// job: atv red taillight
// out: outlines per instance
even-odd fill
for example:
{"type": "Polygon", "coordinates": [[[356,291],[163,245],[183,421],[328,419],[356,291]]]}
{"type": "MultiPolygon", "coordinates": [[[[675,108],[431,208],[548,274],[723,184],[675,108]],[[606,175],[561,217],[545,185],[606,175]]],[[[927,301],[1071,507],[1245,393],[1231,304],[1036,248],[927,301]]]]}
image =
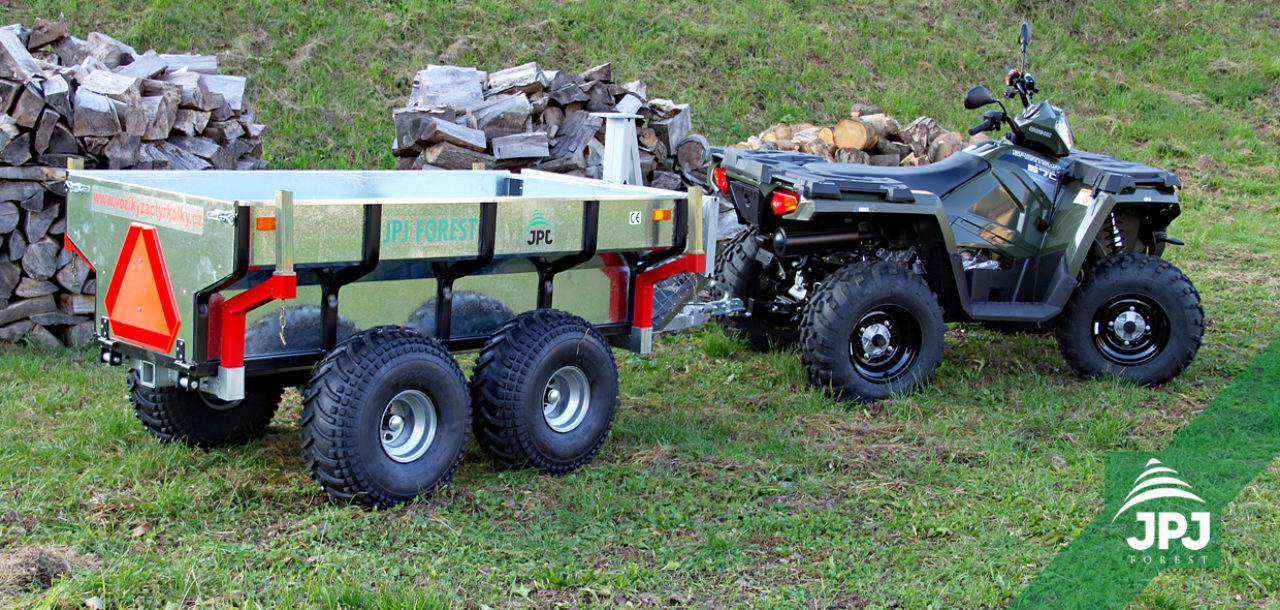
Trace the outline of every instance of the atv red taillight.
{"type": "Polygon", "coordinates": [[[782,215],[790,213],[794,211],[798,208],[799,200],[799,196],[795,193],[791,191],[783,189],[778,189],[774,191],[770,201],[771,208],[776,215],[782,215]]]}
{"type": "Polygon", "coordinates": [[[729,185],[727,175],[727,173],[723,167],[717,167],[713,172],[714,184],[719,191],[723,193],[728,193],[729,189],[729,185]]]}

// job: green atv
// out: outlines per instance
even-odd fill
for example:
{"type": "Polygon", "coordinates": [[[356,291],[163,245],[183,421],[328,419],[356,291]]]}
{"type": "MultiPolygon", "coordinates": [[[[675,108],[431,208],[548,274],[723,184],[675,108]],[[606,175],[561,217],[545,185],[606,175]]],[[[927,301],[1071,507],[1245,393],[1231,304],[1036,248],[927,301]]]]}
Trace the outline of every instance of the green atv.
{"type": "Polygon", "coordinates": [[[725,246],[717,262],[716,281],[732,297],[741,298],[746,310],[720,318],[720,324],[761,350],[798,344],[810,381],[850,399],[873,401],[929,384],[941,360],[947,320],[1054,330],[1064,360],[1085,377],[1112,375],[1156,387],[1178,375],[1195,358],[1203,332],[1203,313],[1196,289],[1180,270],[1160,257],[1167,244],[1183,244],[1166,234],[1170,222],[1179,215],[1178,178],[1170,172],[1076,149],[1068,119],[1060,108],[1032,98],[1040,90],[1025,69],[1029,27],[1022,25],[1022,69],[1009,69],[1005,98],[1019,98],[1025,110],[1012,117],[986,87],[974,87],[964,98],[966,109],[997,105],[970,134],[1009,127],[1005,138],[981,142],[930,166],[893,168],[823,162],[819,157],[783,151],[712,149],[711,185],[730,199],[747,231],[725,246]]]}

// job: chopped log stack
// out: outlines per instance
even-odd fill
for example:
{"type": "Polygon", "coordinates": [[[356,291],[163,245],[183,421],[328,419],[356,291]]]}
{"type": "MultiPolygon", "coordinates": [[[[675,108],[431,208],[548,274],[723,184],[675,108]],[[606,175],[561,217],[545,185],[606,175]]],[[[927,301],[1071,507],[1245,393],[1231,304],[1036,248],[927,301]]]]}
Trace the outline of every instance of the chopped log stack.
{"type": "Polygon", "coordinates": [[[64,245],[67,161],[81,159],[87,169],[264,169],[267,164],[261,159],[263,126],[255,122],[245,97],[246,78],[219,74],[216,56],[140,52],[104,34],[93,32],[84,40],[72,36],[63,22],[37,20],[29,30],[20,23],[0,27],[0,239],[0,341],[26,340],[47,347],[87,343],[93,338],[96,280],[87,264],[64,245]]]}
{"type": "Polygon", "coordinates": [[[893,117],[877,107],[864,104],[854,104],[849,116],[830,126],[823,126],[806,123],[792,125],[778,124],[733,146],[737,148],[794,151],[816,155],[832,162],[866,164],[882,166],[918,166],[939,161],[962,149],[971,143],[987,138],[983,134],[967,139],[958,132],[948,131],[931,118],[922,116],[903,126],[893,117]]]}
{"type": "Polygon", "coordinates": [[[592,113],[622,113],[642,116],[637,131],[644,184],[672,190],[704,182],[705,138],[690,136],[691,120],[690,106],[663,99],[649,99],[647,84],[639,80],[621,84],[614,82],[611,65],[606,63],[579,73],[544,69],[532,62],[489,73],[469,67],[431,65],[417,73],[407,106],[393,110],[394,135],[393,152],[398,158],[397,169],[471,169],[476,166],[501,169],[528,168],[600,179],[602,172],[604,121],[592,113]]]}

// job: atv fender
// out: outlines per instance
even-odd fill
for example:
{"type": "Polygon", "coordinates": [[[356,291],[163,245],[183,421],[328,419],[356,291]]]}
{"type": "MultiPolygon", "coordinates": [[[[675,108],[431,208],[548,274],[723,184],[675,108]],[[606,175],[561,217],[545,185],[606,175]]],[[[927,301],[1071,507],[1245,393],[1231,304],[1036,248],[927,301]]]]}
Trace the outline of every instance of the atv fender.
{"type": "MultiPolygon", "coordinates": [[[[1067,273],[1074,277],[1078,276],[1094,243],[1094,239],[1117,208],[1145,207],[1155,226],[1148,227],[1158,238],[1163,238],[1165,230],[1170,222],[1180,214],[1177,196],[1171,193],[1162,193],[1155,189],[1140,188],[1119,194],[1096,190],[1093,195],[1077,196],[1078,205],[1084,205],[1088,208],[1085,217],[1079,224],[1074,236],[1067,245],[1064,258],[1067,273]]],[[[1157,249],[1164,244],[1155,243],[1150,245],[1157,249]]]]}

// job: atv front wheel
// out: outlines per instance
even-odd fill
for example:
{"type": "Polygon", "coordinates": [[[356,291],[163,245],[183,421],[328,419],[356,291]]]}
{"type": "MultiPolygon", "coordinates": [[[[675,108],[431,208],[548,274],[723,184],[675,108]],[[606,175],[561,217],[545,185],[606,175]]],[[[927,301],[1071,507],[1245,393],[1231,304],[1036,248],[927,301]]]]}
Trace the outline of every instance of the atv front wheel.
{"type": "Polygon", "coordinates": [[[756,230],[747,230],[732,239],[717,258],[715,280],[725,286],[730,296],[741,299],[750,309],[742,315],[717,316],[717,323],[729,334],[743,337],[756,351],[791,348],[799,339],[801,318],[798,304],[792,311],[779,310],[776,300],[785,289],[776,278],[767,277],[757,256],[759,249],[756,230]]]}
{"type": "Polygon", "coordinates": [[[945,329],[942,312],[933,293],[923,279],[903,267],[882,262],[862,262],[848,265],[830,276],[815,293],[805,313],[801,334],[801,356],[811,382],[820,387],[830,387],[844,398],[871,402],[923,387],[930,382],[941,360],[945,329]]]}
{"type": "Polygon", "coordinates": [[[1160,385],[1180,374],[1196,355],[1203,335],[1203,311],[1198,294],[1189,279],[1174,265],[1155,256],[1127,253],[1107,257],[1097,262],[1086,275],[1085,281],[1068,303],[1055,330],[1061,353],[1068,364],[1084,377],[1097,377],[1108,373],[1148,386],[1160,385]]]}

